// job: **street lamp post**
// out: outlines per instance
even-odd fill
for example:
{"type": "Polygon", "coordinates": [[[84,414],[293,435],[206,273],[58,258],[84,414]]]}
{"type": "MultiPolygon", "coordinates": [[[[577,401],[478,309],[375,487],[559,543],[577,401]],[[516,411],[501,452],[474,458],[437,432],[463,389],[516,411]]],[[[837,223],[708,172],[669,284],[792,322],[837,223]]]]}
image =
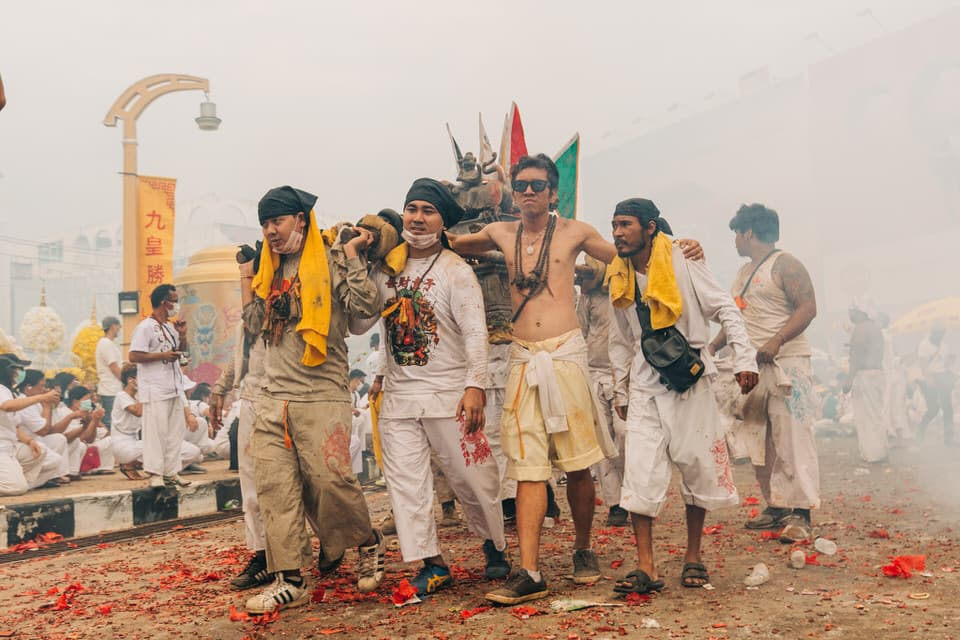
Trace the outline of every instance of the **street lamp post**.
{"type": "MultiPolygon", "coordinates": [[[[137,120],[147,106],[161,95],[178,91],[197,90],[209,94],[209,82],[206,78],[177,74],[160,74],[141,79],[124,91],[111,107],[104,120],[104,126],[115,127],[118,120],[123,120],[123,268],[123,290],[128,292],[138,289],[139,257],[137,243],[137,120]]],[[[195,120],[202,130],[216,130],[221,122],[216,116],[216,105],[207,99],[201,105],[201,116],[195,120]]],[[[139,314],[122,313],[123,325],[123,346],[127,349],[134,328],[139,319],[139,314]]]]}

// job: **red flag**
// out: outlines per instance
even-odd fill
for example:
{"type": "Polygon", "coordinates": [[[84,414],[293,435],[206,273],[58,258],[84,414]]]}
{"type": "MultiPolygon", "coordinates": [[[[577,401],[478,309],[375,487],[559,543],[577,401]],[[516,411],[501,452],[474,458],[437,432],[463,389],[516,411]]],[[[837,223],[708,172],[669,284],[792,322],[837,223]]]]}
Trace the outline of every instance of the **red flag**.
{"type": "Polygon", "coordinates": [[[509,159],[511,168],[521,157],[527,154],[527,149],[523,127],[519,111],[516,103],[512,103],[509,121],[509,148],[510,152],[509,159]]]}

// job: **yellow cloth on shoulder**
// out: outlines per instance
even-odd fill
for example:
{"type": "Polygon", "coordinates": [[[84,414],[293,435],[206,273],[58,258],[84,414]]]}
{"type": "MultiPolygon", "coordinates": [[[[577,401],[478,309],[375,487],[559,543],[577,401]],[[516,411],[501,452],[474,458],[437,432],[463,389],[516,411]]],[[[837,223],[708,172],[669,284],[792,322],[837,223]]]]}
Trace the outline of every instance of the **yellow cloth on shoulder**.
{"type": "Polygon", "coordinates": [[[375,459],[381,470],[383,469],[382,456],[382,448],[379,427],[379,415],[382,408],[383,396],[383,392],[380,392],[373,401],[369,403],[369,408],[371,416],[371,420],[373,441],[373,448],[375,459]]]}
{"type": "Polygon", "coordinates": [[[381,270],[388,275],[395,276],[402,272],[406,265],[409,253],[409,247],[405,241],[401,241],[397,246],[387,253],[380,266],[381,270]]]}
{"type": "MultiPolygon", "coordinates": [[[[647,267],[647,283],[642,295],[650,310],[651,327],[656,330],[674,325],[682,312],[682,300],[674,271],[672,259],[672,239],[661,231],[653,237],[651,254],[647,267]]],[[[632,262],[617,255],[607,268],[605,283],[609,285],[610,300],[615,307],[622,309],[635,303],[636,275],[632,262]]]]}
{"type": "MultiPolygon", "coordinates": [[[[329,265],[326,254],[327,246],[332,245],[334,239],[330,233],[321,232],[317,224],[315,212],[311,210],[309,216],[309,228],[306,234],[298,268],[302,310],[302,316],[295,329],[306,344],[301,361],[305,366],[315,367],[323,364],[326,359],[331,316],[332,288],[329,265]]],[[[268,299],[275,274],[280,265],[280,255],[269,249],[269,245],[264,243],[258,271],[253,280],[253,291],[264,300],[268,299]]]]}

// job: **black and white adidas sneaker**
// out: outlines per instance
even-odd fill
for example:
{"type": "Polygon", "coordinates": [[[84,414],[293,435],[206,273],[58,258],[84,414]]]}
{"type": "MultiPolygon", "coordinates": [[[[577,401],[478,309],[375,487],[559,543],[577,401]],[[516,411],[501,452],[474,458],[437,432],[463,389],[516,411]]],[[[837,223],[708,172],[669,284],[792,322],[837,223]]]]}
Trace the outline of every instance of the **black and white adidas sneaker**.
{"type": "Polygon", "coordinates": [[[275,583],[261,593],[248,599],[246,603],[247,612],[253,614],[264,614],[278,609],[293,608],[307,603],[310,598],[310,594],[306,586],[306,582],[296,585],[286,581],[281,573],[278,573],[275,583]]]}
{"type": "Polygon", "coordinates": [[[267,584],[273,580],[272,576],[267,570],[265,560],[261,559],[257,555],[253,555],[244,570],[229,582],[234,590],[244,590],[267,584]]]}

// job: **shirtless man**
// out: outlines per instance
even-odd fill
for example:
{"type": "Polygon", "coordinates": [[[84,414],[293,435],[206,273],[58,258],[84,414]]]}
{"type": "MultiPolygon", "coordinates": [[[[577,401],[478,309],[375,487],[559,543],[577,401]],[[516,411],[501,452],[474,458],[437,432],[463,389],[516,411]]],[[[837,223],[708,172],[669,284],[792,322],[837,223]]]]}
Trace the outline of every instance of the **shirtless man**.
{"type": "MultiPolygon", "coordinates": [[[[503,587],[486,595],[494,603],[510,605],[547,596],[547,584],[539,569],[539,540],[546,509],[546,482],[555,466],[567,474],[567,493],[576,530],[573,559],[575,584],[593,584],[601,578],[598,559],[590,548],[590,530],[594,513],[595,491],[589,467],[605,458],[617,454],[592,393],[587,366],[587,350],[576,315],[574,281],[576,259],[582,251],[607,264],[616,256],[616,248],[588,224],[551,215],[550,206],[557,198],[559,175],[554,162],[544,154],[522,157],[511,169],[513,199],[520,207],[520,221],[490,223],[477,233],[448,237],[453,249],[463,255],[475,255],[494,250],[503,252],[510,277],[513,314],[511,362],[501,425],[501,445],[508,462],[507,477],[517,480],[517,528],[520,551],[520,565],[503,587]]],[[[699,244],[687,243],[695,256],[700,254],[699,244]]]]}

